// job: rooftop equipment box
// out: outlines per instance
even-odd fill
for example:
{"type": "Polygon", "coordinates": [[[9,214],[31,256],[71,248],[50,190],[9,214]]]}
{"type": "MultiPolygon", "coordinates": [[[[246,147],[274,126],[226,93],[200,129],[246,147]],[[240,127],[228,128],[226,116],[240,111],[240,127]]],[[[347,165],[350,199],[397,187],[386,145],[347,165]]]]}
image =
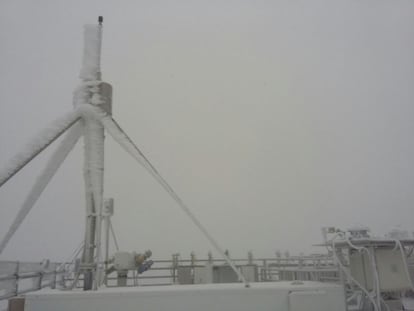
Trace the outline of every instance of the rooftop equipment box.
{"type": "MultiPolygon", "coordinates": [[[[406,268],[399,249],[385,248],[373,248],[374,259],[377,267],[380,287],[381,291],[398,291],[405,290],[410,288],[410,281],[406,272],[406,268]]],[[[349,252],[350,268],[352,276],[362,285],[368,290],[373,290],[373,267],[367,252],[354,251],[349,252]]]]}

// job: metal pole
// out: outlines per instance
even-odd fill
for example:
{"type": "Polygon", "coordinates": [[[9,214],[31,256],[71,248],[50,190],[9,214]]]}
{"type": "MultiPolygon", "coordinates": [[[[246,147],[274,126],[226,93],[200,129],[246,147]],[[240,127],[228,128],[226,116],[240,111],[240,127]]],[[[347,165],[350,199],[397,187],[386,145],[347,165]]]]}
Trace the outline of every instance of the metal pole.
{"type": "MultiPolygon", "coordinates": [[[[83,119],[84,125],[85,159],[84,172],[86,196],[86,216],[85,239],[82,267],[84,275],[84,290],[97,289],[100,282],[100,278],[102,266],[101,259],[101,249],[103,197],[104,187],[103,181],[104,173],[104,128],[99,119],[92,118],[85,116],[83,119]]],[[[75,92],[75,106],[84,107],[98,107],[110,115],[111,113],[111,101],[112,89],[109,84],[102,82],[101,77],[100,65],[102,34],[102,17],[99,17],[99,25],[86,25],[84,35],[84,52],[83,63],[80,75],[82,82],[75,92]]]]}
{"type": "MultiPolygon", "coordinates": [[[[110,199],[106,199],[104,203],[104,226],[105,234],[104,238],[105,242],[105,261],[104,259],[105,267],[105,273],[108,269],[109,253],[109,247],[110,227],[110,218],[113,214],[113,200],[111,197],[110,199]]],[[[108,284],[106,275],[105,277],[105,282],[106,286],[108,284]]]]}
{"type": "MultiPolygon", "coordinates": [[[[106,272],[108,269],[109,251],[109,237],[110,231],[109,216],[105,216],[105,255],[105,259],[104,261],[105,267],[104,271],[106,272]]],[[[107,278],[106,276],[105,278],[105,285],[108,285],[107,278]]],[[[104,274],[106,275],[106,273],[104,274]]]]}
{"type": "MultiPolygon", "coordinates": [[[[84,124],[84,141],[85,149],[84,172],[86,199],[86,216],[85,239],[82,267],[84,271],[84,290],[90,290],[93,286],[93,271],[96,271],[100,256],[100,236],[102,208],[103,184],[103,164],[104,150],[103,146],[104,134],[103,128],[98,121],[88,118],[83,118],[84,124]],[[96,263],[94,258],[95,246],[97,250],[97,257],[96,263]]],[[[83,63],[80,75],[82,82],[81,86],[75,91],[75,106],[81,106],[90,105],[95,97],[99,96],[99,84],[101,80],[100,65],[101,41],[102,29],[102,25],[86,25],[84,29],[84,50],[83,63]]],[[[97,288],[97,280],[95,277],[95,282],[94,289],[97,288]]]]}
{"type": "Polygon", "coordinates": [[[15,296],[17,296],[19,292],[19,278],[20,266],[20,262],[17,262],[15,272],[15,277],[16,281],[15,288],[15,296]]]}

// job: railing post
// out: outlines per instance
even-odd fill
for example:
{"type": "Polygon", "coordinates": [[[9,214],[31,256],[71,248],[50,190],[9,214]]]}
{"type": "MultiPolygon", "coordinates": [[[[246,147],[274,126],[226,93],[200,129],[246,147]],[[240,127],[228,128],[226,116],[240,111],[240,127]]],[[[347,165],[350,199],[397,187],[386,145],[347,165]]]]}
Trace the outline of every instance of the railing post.
{"type": "Polygon", "coordinates": [[[54,267],[53,277],[51,285],[51,288],[54,289],[56,288],[57,276],[57,269],[59,266],[57,263],[54,267]]]}
{"type": "Polygon", "coordinates": [[[178,264],[179,266],[178,260],[179,254],[177,253],[172,255],[172,268],[173,284],[176,284],[177,282],[177,274],[178,264]]]}
{"type": "Polygon", "coordinates": [[[248,263],[249,265],[253,265],[254,258],[253,255],[252,251],[249,251],[248,254],[248,263]]]}
{"type": "Polygon", "coordinates": [[[268,281],[268,277],[267,276],[268,272],[267,261],[265,260],[263,260],[263,276],[262,274],[263,280],[261,281],[268,281]]]}
{"type": "Polygon", "coordinates": [[[196,264],[196,256],[193,250],[190,254],[191,264],[191,265],[193,269],[196,264]]]}
{"type": "Polygon", "coordinates": [[[195,274],[194,269],[195,271],[196,260],[197,262],[196,256],[194,251],[193,250],[190,254],[191,268],[191,283],[194,284],[195,274]]]}
{"type": "Polygon", "coordinates": [[[42,287],[43,272],[41,271],[40,270],[39,274],[38,289],[41,289],[42,287]]]}
{"type": "Polygon", "coordinates": [[[16,280],[15,289],[15,296],[17,296],[19,291],[19,275],[20,263],[18,260],[16,264],[15,276],[16,280]]]}

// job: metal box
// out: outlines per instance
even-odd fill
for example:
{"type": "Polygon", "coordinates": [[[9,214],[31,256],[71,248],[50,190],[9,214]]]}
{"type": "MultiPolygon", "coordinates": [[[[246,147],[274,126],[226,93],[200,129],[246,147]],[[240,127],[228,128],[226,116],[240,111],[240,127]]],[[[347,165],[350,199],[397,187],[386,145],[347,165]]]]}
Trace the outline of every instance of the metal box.
{"type": "Polygon", "coordinates": [[[134,253],[122,252],[116,252],[114,256],[114,266],[116,270],[132,270],[136,268],[135,261],[135,255],[134,253]]]}
{"type": "MultiPolygon", "coordinates": [[[[381,291],[399,291],[411,288],[410,287],[410,281],[407,276],[406,269],[401,253],[398,249],[394,250],[391,248],[375,248],[373,252],[376,263],[381,291]]],[[[373,269],[368,254],[365,252],[352,251],[349,255],[351,275],[368,290],[373,290],[373,269]]]]}

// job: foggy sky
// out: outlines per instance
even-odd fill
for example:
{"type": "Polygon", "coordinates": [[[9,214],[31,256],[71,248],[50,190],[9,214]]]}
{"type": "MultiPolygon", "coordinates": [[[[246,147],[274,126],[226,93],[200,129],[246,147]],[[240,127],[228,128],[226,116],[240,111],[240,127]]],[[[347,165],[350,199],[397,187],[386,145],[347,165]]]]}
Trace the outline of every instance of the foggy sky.
{"type": "MultiPolygon", "coordinates": [[[[275,251],[289,249],[291,253],[324,251],[310,246],[321,241],[320,227],[335,226],[345,229],[355,225],[368,225],[375,233],[384,234],[397,226],[413,231],[414,175],[412,135],[414,128],[414,1],[331,1],[79,1],[5,1],[0,2],[0,164],[4,165],[40,130],[72,108],[72,92],[79,83],[84,23],[95,23],[98,15],[104,15],[102,67],[103,79],[114,86],[113,115],[219,242],[233,257],[246,255],[250,249],[257,256],[273,256],[275,251]]],[[[105,160],[105,196],[115,199],[114,227],[123,250],[138,251],[152,249],[155,258],[167,257],[176,251],[187,257],[192,250],[201,258],[212,248],[175,204],[140,166],[107,137],[105,160]]],[[[82,170],[83,141],[80,141],[10,243],[0,259],[65,259],[82,240],[84,227],[84,204],[82,170]]],[[[0,237],[4,234],[52,150],[48,150],[0,189],[0,237]]]]}

